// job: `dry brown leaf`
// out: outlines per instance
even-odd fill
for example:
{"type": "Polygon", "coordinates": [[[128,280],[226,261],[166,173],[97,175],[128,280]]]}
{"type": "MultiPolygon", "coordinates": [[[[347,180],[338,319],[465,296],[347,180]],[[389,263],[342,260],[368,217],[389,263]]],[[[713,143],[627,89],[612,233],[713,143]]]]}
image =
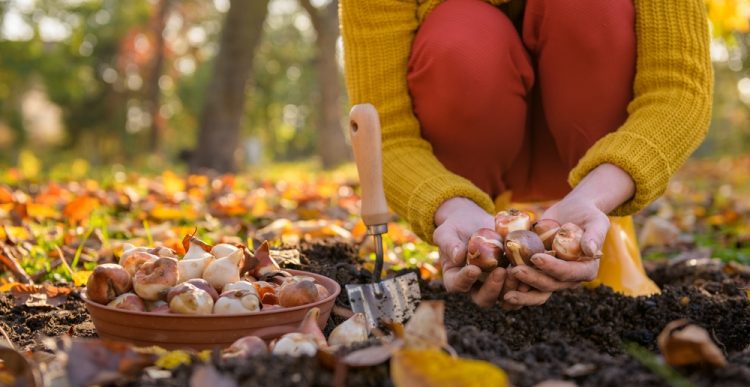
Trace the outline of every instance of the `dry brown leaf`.
{"type": "Polygon", "coordinates": [[[29,306],[57,306],[66,301],[72,289],[65,287],[58,287],[48,284],[41,285],[15,284],[10,290],[15,302],[16,306],[26,305],[29,306]]]}
{"type": "Polygon", "coordinates": [[[391,358],[392,354],[400,348],[403,343],[399,341],[392,343],[388,343],[372,346],[354,351],[344,356],[342,360],[345,365],[352,367],[371,367],[383,363],[391,358]]]}
{"type": "Polygon", "coordinates": [[[690,323],[684,319],[673,321],[666,325],[657,338],[657,342],[660,350],[666,362],[671,365],[683,365],[701,363],[707,363],[717,367],[724,367],[727,363],[725,356],[713,341],[709,334],[704,328],[690,323]]]}
{"type": "Polygon", "coordinates": [[[645,222],[638,239],[642,248],[649,246],[654,246],[659,247],[672,245],[677,241],[680,231],[677,227],[669,221],[658,216],[650,216],[645,222]]]}
{"type": "Polygon", "coordinates": [[[447,346],[447,335],[444,324],[444,301],[422,301],[411,318],[405,326],[404,339],[406,347],[412,349],[439,349],[447,346]]]}
{"type": "Polygon", "coordinates": [[[73,338],[65,350],[68,361],[65,368],[72,386],[79,386],[95,384],[104,384],[125,378],[133,377],[140,373],[142,369],[154,363],[154,356],[149,354],[137,353],[130,344],[94,339],[87,339],[73,338]]]}

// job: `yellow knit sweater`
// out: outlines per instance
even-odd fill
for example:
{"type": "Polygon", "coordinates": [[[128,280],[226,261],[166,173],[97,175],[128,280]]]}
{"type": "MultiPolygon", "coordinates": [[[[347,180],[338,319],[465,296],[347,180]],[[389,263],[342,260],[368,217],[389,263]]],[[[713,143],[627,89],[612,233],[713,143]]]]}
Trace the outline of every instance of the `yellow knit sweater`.
{"type": "MultiPolygon", "coordinates": [[[[573,187],[588,173],[600,164],[611,163],[627,171],[636,183],[636,192],[633,198],[615,210],[612,215],[630,214],[644,207],[663,193],[670,177],[704,138],[710,118],[713,81],[709,52],[709,36],[703,0],[635,0],[637,45],[637,63],[634,85],[634,98],[628,106],[629,117],[618,130],[602,138],[590,149],[569,174],[568,181],[573,187]]],[[[406,79],[407,64],[414,35],[422,20],[442,0],[340,0],[340,15],[345,57],[345,76],[351,104],[370,102],[378,109],[383,127],[383,167],[386,196],[393,210],[408,221],[419,236],[432,242],[435,210],[447,199],[458,196],[469,198],[490,213],[494,211],[494,200],[467,180],[448,171],[433,155],[430,144],[420,136],[420,126],[413,112],[406,79]]],[[[498,6],[504,0],[485,0],[498,6]]]]}

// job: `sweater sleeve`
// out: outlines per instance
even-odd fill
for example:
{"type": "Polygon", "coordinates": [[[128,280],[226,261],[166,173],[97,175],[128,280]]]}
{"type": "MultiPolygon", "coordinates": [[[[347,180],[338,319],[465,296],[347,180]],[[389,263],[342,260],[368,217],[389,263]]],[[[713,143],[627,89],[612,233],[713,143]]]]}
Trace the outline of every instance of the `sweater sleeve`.
{"type": "Polygon", "coordinates": [[[710,121],[713,79],[709,50],[710,41],[704,4],[702,0],[635,0],[637,52],[634,98],[628,106],[629,117],[621,127],[599,140],[583,157],[569,175],[569,183],[574,186],[593,169],[604,163],[611,163],[628,172],[635,182],[636,190],[634,197],[613,211],[613,215],[628,215],[643,208],[663,194],[670,178],[704,139],[710,121]]]}
{"type": "Polygon", "coordinates": [[[439,206],[446,200],[453,197],[467,197],[490,213],[495,209],[490,197],[469,181],[448,171],[436,158],[429,143],[421,137],[419,123],[413,113],[407,82],[407,65],[414,36],[419,24],[417,0],[387,0],[371,1],[341,0],[340,7],[341,28],[344,47],[344,62],[345,78],[351,104],[372,103],[378,111],[382,123],[384,188],[390,207],[410,224],[413,230],[423,239],[431,242],[434,229],[434,214],[439,206]]]}

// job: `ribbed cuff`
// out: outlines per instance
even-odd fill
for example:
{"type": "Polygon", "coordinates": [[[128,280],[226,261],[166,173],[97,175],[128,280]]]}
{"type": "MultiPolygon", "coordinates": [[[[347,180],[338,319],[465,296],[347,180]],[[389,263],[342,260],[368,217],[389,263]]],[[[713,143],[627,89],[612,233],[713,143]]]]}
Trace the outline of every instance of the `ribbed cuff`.
{"type": "Polygon", "coordinates": [[[617,216],[629,215],[645,207],[663,193],[673,172],[668,160],[655,144],[647,138],[635,133],[624,131],[619,131],[610,134],[599,140],[586,154],[569,174],[568,181],[574,187],[589,173],[599,165],[607,163],[614,164],[629,174],[635,183],[635,193],[632,199],[624,203],[611,212],[610,215],[617,216]]]}
{"type": "Polygon", "coordinates": [[[464,197],[473,201],[480,207],[489,213],[494,212],[494,204],[488,195],[472,184],[467,180],[452,174],[443,174],[431,178],[418,185],[409,199],[408,206],[408,217],[416,233],[423,239],[432,244],[432,237],[435,229],[434,216],[440,205],[447,200],[456,197],[464,197]]]}

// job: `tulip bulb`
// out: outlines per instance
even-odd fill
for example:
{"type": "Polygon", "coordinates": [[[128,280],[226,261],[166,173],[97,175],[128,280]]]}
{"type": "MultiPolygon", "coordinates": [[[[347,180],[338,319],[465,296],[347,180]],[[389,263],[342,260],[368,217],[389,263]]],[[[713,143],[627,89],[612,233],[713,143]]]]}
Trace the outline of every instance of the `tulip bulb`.
{"type": "Polygon", "coordinates": [[[366,341],[368,337],[368,331],[366,319],[363,313],[355,313],[354,315],[335,328],[332,331],[328,338],[328,343],[332,346],[336,345],[347,346],[366,341]]]}
{"type": "Polygon", "coordinates": [[[265,341],[256,336],[247,336],[239,339],[234,342],[227,348],[221,352],[222,359],[238,358],[243,359],[249,358],[254,356],[267,354],[269,351],[265,341]]]}
{"type": "Polygon", "coordinates": [[[259,248],[255,250],[252,259],[248,260],[244,268],[248,270],[250,274],[257,278],[260,278],[270,276],[277,272],[281,271],[280,267],[270,255],[270,250],[267,241],[264,241],[259,248]]]}
{"type": "Polygon", "coordinates": [[[500,211],[495,217],[495,230],[502,238],[506,238],[509,233],[518,230],[530,230],[531,226],[531,220],[529,215],[525,212],[514,209],[510,209],[506,211],[500,211]]]}
{"type": "Polygon", "coordinates": [[[241,250],[236,251],[238,252],[215,260],[208,264],[208,265],[203,273],[203,278],[209,282],[215,289],[222,289],[227,284],[240,281],[239,267],[244,256],[241,250]]]}
{"type": "Polygon", "coordinates": [[[236,252],[241,251],[239,248],[233,245],[225,243],[221,243],[223,244],[218,244],[213,246],[211,250],[211,254],[218,258],[222,258],[231,254],[238,253],[236,252]]]}
{"type": "Polygon", "coordinates": [[[122,266],[115,264],[103,264],[97,266],[89,277],[87,283],[87,288],[86,293],[88,298],[93,301],[102,304],[107,304],[113,300],[118,296],[129,291],[132,284],[130,275],[122,266]]]}
{"type": "Polygon", "coordinates": [[[234,290],[222,293],[221,295],[214,305],[213,312],[215,314],[237,314],[257,312],[261,310],[261,303],[258,295],[254,288],[251,290],[246,289],[238,290],[234,290]]]}
{"type": "Polygon", "coordinates": [[[320,308],[314,307],[308,310],[303,320],[300,324],[297,330],[299,332],[311,336],[315,340],[318,347],[322,348],[328,346],[327,342],[318,322],[320,315],[320,308]]]}
{"type": "Polygon", "coordinates": [[[251,289],[257,292],[257,288],[251,283],[247,281],[241,281],[243,280],[235,282],[229,283],[224,286],[222,290],[222,293],[229,291],[236,290],[251,289]]]}
{"type": "Polygon", "coordinates": [[[327,288],[326,288],[322,285],[316,283],[315,285],[317,289],[318,293],[318,300],[322,300],[330,296],[330,293],[327,288]]]}
{"type": "Polygon", "coordinates": [[[509,233],[505,241],[505,250],[507,258],[514,266],[531,264],[530,259],[534,254],[546,252],[545,251],[543,243],[536,233],[526,230],[517,230],[509,233]]]}
{"type": "Polygon", "coordinates": [[[156,247],[147,251],[150,253],[156,256],[161,257],[165,257],[178,259],[179,258],[174,250],[170,248],[162,246],[158,247],[156,247]]]}
{"type": "Polygon", "coordinates": [[[119,264],[132,276],[136,273],[140,266],[147,262],[152,262],[157,261],[158,257],[145,251],[139,250],[135,248],[127,251],[120,257],[119,264]]]}
{"type": "Polygon", "coordinates": [[[543,219],[538,221],[532,226],[532,230],[539,236],[547,250],[551,250],[553,240],[560,228],[560,224],[556,221],[551,219],[543,219]]]}
{"type": "Polygon", "coordinates": [[[190,284],[184,283],[179,285],[180,287],[180,292],[172,296],[169,302],[169,307],[172,312],[181,314],[200,315],[206,315],[211,314],[214,306],[213,298],[206,292],[190,284]]]}
{"type": "Polygon", "coordinates": [[[133,311],[144,312],[146,308],[144,301],[139,297],[136,294],[128,292],[120,295],[108,304],[106,305],[112,307],[119,309],[133,311]]]}
{"type": "Polygon", "coordinates": [[[145,300],[154,300],[158,299],[172,287],[177,284],[178,277],[177,260],[173,258],[160,258],[155,261],[144,263],[135,274],[133,281],[136,294],[145,300]]]}
{"type": "Polygon", "coordinates": [[[318,290],[315,283],[307,280],[288,284],[281,287],[277,292],[280,305],[287,307],[293,307],[308,304],[317,301],[319,298],[318,290]]]}
{"type": "Polygon", "coordinates": [[[215,302],[219,297],[219,295],[215,289],[205,280],[201,278],[195,278],[189,280],[185,282],[193,285],[202,290],[206,291],[212,298],[215,302]]]}
{"type": "Polygon", "coordinates": [[[154,301],[148,302],[146,304],[147,311],[150,313],[159,314],[168,314],[171,312],[168,303],[162,300],[158,300],[154,301]]]}
{"type": "Polygon", "coordinates": [[[578,226],[572,223],[563,224],[552,242],[552,249],[555,253],[555,257],[568,261],[578,261],[582,255],[581,244],[581,239],[583,235],[583,230],[578,226]]]}
{"type": "Polygon", "coordinates": [[[309,335],[295,332],[283,335],[274,345],[272,352],[275,355],[287,355],[295,357],[306,356],[314,357],[317,352],[318,346],[314,338],[309,335]]]}
{"type": "Polygon", "coordinates": [[[214,256],[204,250],[199,243],[191,240],[189,246],[190,246],[183,259],[178,262],[179,277],[179,282],[183,282],[195,278],[201,278],[208,265],[214,261],[214,256]]]}
{"type": "Polygon", "coordinates": [[[474,233],[469,240],[467,248],[467,264],[477,266],[484,272],[489,272],[495,269],[498,265],[503,252],[503,248],[502,237],[492,229],[486,228],[481,228],[474,233]]]}

